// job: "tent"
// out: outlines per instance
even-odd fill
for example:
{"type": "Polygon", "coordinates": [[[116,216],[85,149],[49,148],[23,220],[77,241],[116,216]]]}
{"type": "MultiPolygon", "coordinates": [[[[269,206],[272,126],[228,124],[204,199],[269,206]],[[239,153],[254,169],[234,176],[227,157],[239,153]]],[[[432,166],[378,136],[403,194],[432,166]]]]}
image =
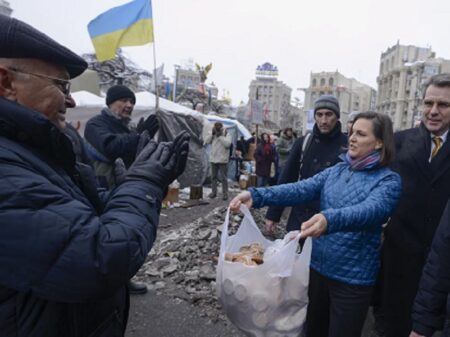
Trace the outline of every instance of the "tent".
{"type": "MultiPolygon", "coordinates": [[[[211,131],[214,122],[219,121],[223,123],[232,137],[234,144],[240,136],[244,136],[244,140],[250,138],[251,134],[242,124],[237,121],[216,116],[205,115],[199,112],[184,106],[162,98],[159,98],[159,104],[160,108],[157,112],[161,125],[158,134],[159,141],[170,141],[182,130],[187,131],[191,136],[189,157],[185,172],[179,179],[179,181],[182,187],[197,184],[203,184],[209,174],[209,157],[207,148],[204,147],[203,142],[204,136],[211,131]]],[[[83,135],[86,122],[92,117],[98,114],[105,106],[105,99],[84,91],[80,91],[71,94],[77,104],[76,108],[68,109],[66,116],[67,120],[77,127],[81,135],[83,135]]],[[[136,94],[136,103],[132,117],[132,122],[136,124],[141,117],[145,117],[155,112],[155,95],[148,92],[140,92],[136,94]]]]}

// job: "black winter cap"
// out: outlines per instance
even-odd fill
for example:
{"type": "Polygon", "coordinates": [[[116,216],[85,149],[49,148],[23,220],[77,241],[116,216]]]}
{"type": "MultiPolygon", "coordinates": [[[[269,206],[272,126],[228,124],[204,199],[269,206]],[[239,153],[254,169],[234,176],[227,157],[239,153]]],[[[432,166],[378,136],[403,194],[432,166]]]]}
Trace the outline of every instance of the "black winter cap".
{"type": "Polygon", "coordinates": [[[134,93],[127,87],[123,85],[117,85],[110,87],[107,92],[106,99],[106,105],[108,106],[112,103],[120,99],[125,98],[131,98],[134,105],[136,102],[136,98],[134,93]]]}
{"type": "Polygon", "coordinates": [[[328,109],[332,111],[336,114],[337,118],[340,118],[340,107],[337,98],[331,95],[322,95],[315,101],[314,106],[314,115],[318,109],[328,109]]]}
{"type": "Polygon", "coordinates": [[[87,67],[87,63],[79,56],[65,47],[61,45],[43,33],[29,25],[19,20],[0,14],[0,58],[30,58],[42,60],[53,64],[57,64],[65,67],[71,78],[78,77],[87,67]]]}

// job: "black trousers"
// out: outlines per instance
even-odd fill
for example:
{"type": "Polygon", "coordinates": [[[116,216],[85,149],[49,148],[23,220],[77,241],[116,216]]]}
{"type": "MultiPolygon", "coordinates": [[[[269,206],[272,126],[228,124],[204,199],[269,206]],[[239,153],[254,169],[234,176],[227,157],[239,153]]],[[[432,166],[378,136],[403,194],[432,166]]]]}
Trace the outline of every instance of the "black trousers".
{"type": "Polygon", "coordinates": [[[352,285],[333,280],[322,275],[310,268],[309,301],[306,322],[306,337],[360,337],[370,303],[373,287],[369,286],[352,285]]]}

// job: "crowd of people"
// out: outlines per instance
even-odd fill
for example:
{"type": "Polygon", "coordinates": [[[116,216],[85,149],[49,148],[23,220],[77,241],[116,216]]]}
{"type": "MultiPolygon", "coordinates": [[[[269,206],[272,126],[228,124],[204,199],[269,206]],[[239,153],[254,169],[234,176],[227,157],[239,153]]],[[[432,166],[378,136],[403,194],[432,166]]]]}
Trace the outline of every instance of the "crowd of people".
{"type": "MultiPolygon", "coordinates": [[[[70,93],[70,80],[86,71],[87,63],[79,56],[24,22],[0,14],[0,260],[0,336],[58,337],[63,336],[84,337],[123,336],[128,319],[129,293],[144,293],[145,286],[130,281],[144,262],[156,236],[162,200],[169,186],[185,169],[189,148],[189,135],[184,131],[168,142],[157,142],[153,139],[160,126],[156,114],[141,119],[135,128],[130,123],[136,97],[127,86],[115,85],[108,90],[104,109],[88,121],[83,138],[65,119],[66,109],[76,105],[70,93]]],[[[312,131],[298,138],[290,127],[275,135],[264,133],[248,141],[240,138],[233,155],[231,138],[221,122],[216,123],[204,142],[211,146],[212,199],[218,196],[218,182],[222,182],[222,199],[228,200],[227,167],[231,156],[245,157],[253,142],[258,186],[238,194],[230,201],[230,208],[237,212],[242,203],[250,207],[269,207],[266,214],[266,230],[274,231],[286,206],[292,207],[287,224],[287,230],[301,230],[301,237],[313,237],[306,330],[306,337],[360,337],[369,306],[373,307],[375,321],[374,334],[389,337],[431,337],[438,329],[450,336],[450,147],[448,136],[450,124],[450,74],[438,74],[430,78],[423,91],[422,121],[418,127],[394,133],[390,116],[374,112],[351,113],[345,134],[341,126],[339,100],[331,95],[320,96],[314,103],[315,124],[312,131]]]]}

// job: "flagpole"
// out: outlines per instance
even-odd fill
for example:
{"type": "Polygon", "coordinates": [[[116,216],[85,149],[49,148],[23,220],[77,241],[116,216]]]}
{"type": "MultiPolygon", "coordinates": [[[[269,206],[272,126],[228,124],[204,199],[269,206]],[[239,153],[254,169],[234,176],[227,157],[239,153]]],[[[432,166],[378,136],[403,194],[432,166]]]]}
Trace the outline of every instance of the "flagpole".
{"type": "Polygon", "coordinates": [[[155,109],[158,110],[159,108],[159,89],[157,84],[157,80],[156,61],[156,52],[155,41],[153,41],[153,56],[154,62],[153,69],[154,79],[153,77],[155,88],[155,96],[156,94],[155,103],[155,109]]]}
{"type": "MultiPolygon", "coordinates": [[[[156,43],[154,31],[155,24],[154,23],[154,18],[152,14],[152,23],[153,29],[152,27],[153,43],[153,77],[155,88],[155,109],[158,110],[159,108],[159,89],[157,83],[157,78],[156,63],[157,65],[156,58],[156,43]]],[[[151,7],[152,5],[152,4],[151,0],[149,0],[150,4],[151,7]]]]}

